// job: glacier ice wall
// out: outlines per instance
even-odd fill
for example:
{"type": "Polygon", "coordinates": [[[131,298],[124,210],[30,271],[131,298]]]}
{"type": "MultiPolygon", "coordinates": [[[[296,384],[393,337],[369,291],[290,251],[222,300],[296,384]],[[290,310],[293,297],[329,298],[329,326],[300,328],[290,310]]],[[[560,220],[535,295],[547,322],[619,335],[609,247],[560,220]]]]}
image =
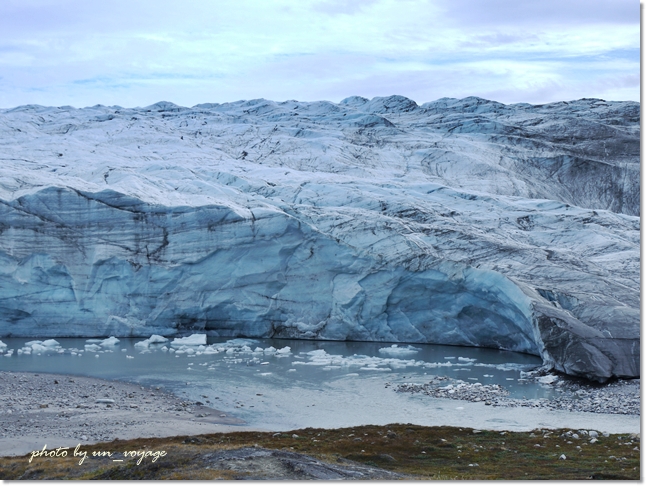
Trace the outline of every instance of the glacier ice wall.
{"type": "Polygon", "coordinates": [[[612,376],[639,376],[639,104],[585,100],[541,106],[505,105],[472,98],[417,104],[402,97],[366,99],[354,96],[338,104],[254,101],[186,108],[167,103],[132,109],[99,106],[82,109],[29,106],[1,111],[0,235],[0,336],[143,336],[205,330],[211,335],[431,343],[495,347],[541,355],[546,364],[564,372],[602,381],[612,376]]]}

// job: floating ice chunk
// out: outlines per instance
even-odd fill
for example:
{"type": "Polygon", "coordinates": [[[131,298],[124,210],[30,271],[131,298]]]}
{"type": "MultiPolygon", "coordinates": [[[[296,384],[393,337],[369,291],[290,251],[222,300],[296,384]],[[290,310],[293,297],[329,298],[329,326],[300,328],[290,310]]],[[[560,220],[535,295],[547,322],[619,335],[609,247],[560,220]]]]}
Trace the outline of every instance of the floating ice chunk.
{"type": "Polygon", "coordinates": [[[32,352],[40,354],[40,353],[50,351],[59,351],[63,349],[58,342],[54,339],[50,339],[45,341],[36,340],[27,342],[22,348],[18,350],[18,354],[31,354],[32,352]]]}
{"type": "Polygon", "coordinates": [[[150,344],[155,344],[164,343],[168,341],[168,339],[164,337],[159,335],[153,334],[151,337],[145,340],[135,343],[135,347],[140,348],[148,348],[150,344]]]}
{"type": "Polygon", "coordinates": [[[0,350],[2,350],[6,348],[7,348],[7,344],[3,343],[0,339],[0,350]]]}
{"type": "MultiPolygon", "coordinates": [[[[98,344],[103,347],[114,346],[118,343],[120,342],[120,340],[113,336],[99,342],[98,344]]],[[[44,342],[43,345],[45,345],[44,342]]]]}
{"type": "Polygon", "coordinates": [[[427,368],[449,367],[452,367],[456,365],[456,364],[449,361],[442,363],[435,362],[429,363],[428,362],[423,364],[424,367],[427,368]]]}
{"type": "Polygon", "coordinates": [[[461,362],[472,363],[476,361],[477,361],[477,359],[471,358],[461,357],[456,358],[461,362]]]}
{"type": "Polygon", "coordinates": [[[42,346],[50,348],[55,348],[60,346],[60,343],[57,341],[53,339],[49,339],[40,343],[42,346]]]}
{"type": "Polygon", "coordinates": [[[381,354],[385,354],[389,356],[400,357],[412,355],[417,353],[421,348],[416,348],[412,346],[400,347],[396,344],[394,344],[389,347],[382,348],[378,349],[381,354]]]}
{"type": "Polygon", "coordinates": [[[275,354],[277,350],[272,346],[269,347],[264,350],[265,355],[266,354],[275,354]]]}
{"type": "Polygon", "coordinates": [[[447,356],[449,357],[444,357],[444,359],[457,359],[453,356],[447,356]]]}
{"type": "Polygon", "coordinates": [[[555,382],[559,379],[557,375],[548,375],[538,378],[538,382],[544,384],[551,384],[555,382]]]}
{"type": "Polygon", "coordinates": [[[181,338],[175,338],[171,344],[171,346],[193,346],[206,345],[206,338],[207,340],[206,334],[193,334],[187,337],[181,338]]]}
{"type": "Polygon", "coordinates": [[[250,346],[258,343],[258,341],[253,339],[241,338],[234,338],[236,339],[231,339],[225,342],[220,344],[220,346],[225,347],[239,347],[250,346]]]}
{"type": "Polygon", "coordinates": [[[276,355],[282,356],[286,356],[290,354],[291,354],[291,348],[288,346],[283,347],[283,348],[276,350],[276,355]]]}
{"type": "Polygon", "coordinates": [[[167,340],[169,339],[160,335],[153,334],[148,340],[151,344],[162,343],[169,341],[167,340]]]}
{"type": "Polygon", "coordinates": [[[86,344],[85,347],[85,351],[95,352],[100,350],[102,348],[98,345],[94,344],[86,344]]]}

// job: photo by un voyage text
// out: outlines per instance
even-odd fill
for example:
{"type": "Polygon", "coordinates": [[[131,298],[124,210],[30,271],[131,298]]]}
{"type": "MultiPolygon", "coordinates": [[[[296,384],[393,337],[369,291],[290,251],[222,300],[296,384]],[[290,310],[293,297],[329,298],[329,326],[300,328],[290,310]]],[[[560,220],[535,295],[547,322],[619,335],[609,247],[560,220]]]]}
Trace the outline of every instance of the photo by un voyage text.
{"type": "Polygon", "coordinates": [[[41,450],[36,450],[29,453],[29,464],[36,458],[62,458],[73,457],[78,459],[78,464],[82,465],[86,458],[106,458],[110,459],[114,462],[123,462],[127,459],[137,459],[136,464],[141,464],[143,460],[148,458],[154,463],[158,459],[167,455],[167,451],[141,450],[129,450],[121,452],[107,451],[93,451],[89,455],[87,451],[81,449],[81,444],[78,444],[72,451],[70,447],[60,447],[51,449],[47,449],[46,443],[41,450]]]}

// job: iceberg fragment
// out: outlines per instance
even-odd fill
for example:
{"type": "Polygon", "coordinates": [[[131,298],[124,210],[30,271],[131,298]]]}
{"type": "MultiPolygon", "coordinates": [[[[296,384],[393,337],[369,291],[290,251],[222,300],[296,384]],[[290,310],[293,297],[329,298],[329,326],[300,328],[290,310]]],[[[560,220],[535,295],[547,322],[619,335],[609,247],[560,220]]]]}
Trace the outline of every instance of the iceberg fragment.
{"type": "Polygon", "coordinates": [[[206,345],[207,338],[205,334],[193,334],[189,336],[182,338],[176,338],[171,342],[171,346],[195,346],[206,345]]]}

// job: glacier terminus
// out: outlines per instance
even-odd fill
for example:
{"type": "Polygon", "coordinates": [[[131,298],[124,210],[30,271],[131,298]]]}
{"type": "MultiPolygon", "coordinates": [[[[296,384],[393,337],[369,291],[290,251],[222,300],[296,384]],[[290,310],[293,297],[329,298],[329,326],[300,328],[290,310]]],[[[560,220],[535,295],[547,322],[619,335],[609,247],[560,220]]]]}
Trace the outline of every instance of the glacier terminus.
{"type": "Polygon", "coordinates": [[[66,337],[184,335],[199,331],[219,337],[258,337],[422,343],[490,347],[539,355],[545,365],[561,372],[603,382],[613,377],[639,377],[640,333],[640,128],[639,103],[586,99],[542,105],[503,104],[478,98],[442,99],[421,105],[400,95],[369,100],[355,95],[338,103],[256,100],[182,107],[165,101],[144,108],[23,106],[0,110],[0,336],[66,337]]]}

